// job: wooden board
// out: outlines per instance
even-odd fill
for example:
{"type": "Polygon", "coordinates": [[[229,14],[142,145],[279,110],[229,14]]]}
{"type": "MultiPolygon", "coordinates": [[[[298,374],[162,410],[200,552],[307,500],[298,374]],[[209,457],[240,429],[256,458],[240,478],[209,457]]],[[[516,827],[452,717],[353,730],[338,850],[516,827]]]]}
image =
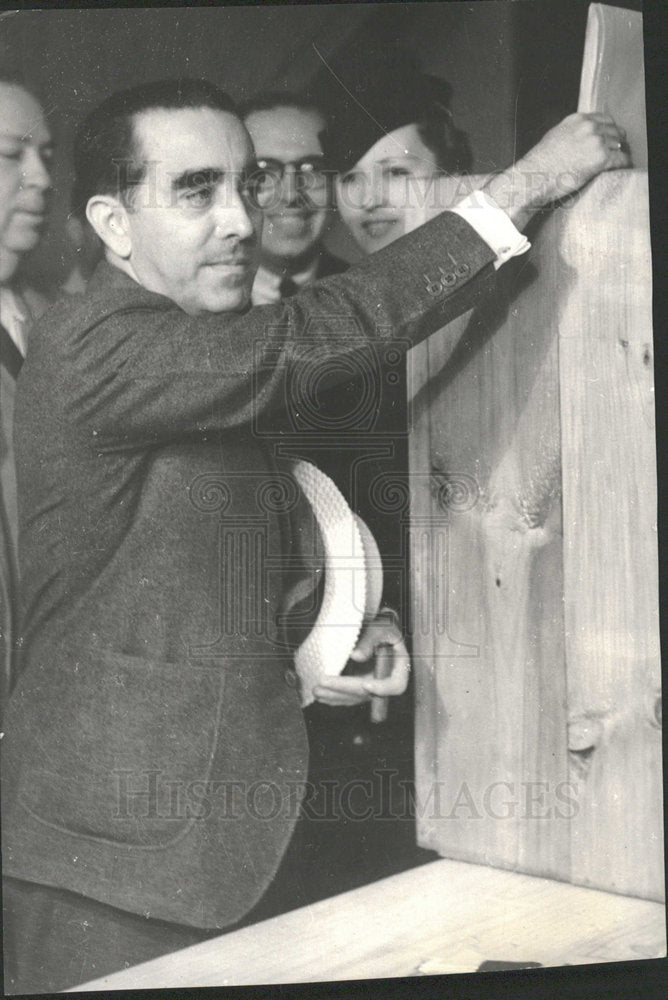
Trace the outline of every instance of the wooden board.
{"type": "Polygon", "coordinates": [[[561,250],[566,267],[577,277],[564,303],[560,326],[560,375],[564,516],[565,615],[570,745],[578,754],[578,799],[581,805],[572,822],[572,877],[577,881],[656,898],[663,884],[660,671],[656,529],[655,427],[654,422],[650,247],[646,174],[634,172],[609,176],[583,199],[576,214],[564,213],[561,250]],[[589,318],[581,334],[582,316],[589,318]]]}
{"type": "Polygon", "coordinates": [[[545,219],[530,255],[502,277],[496,300],[476,312],[453,352],[451,328],[413,353],[414,429],[412,434],[414,621],[417,703],[418,841],[444,855],[567,879],[654,898],[662,897],[661,743],[654,712],[659,684],[655,512],[656,506],[646,174],[626,171],[601,176],[571,205],[545,219]],[[432,601],[447,618],[447,634],[420,625],[424,605],[432,601]],[[426,566],[444,546],[437,580],[426,566]]]}
{"type": "Polygon", "coordinates": [[[644,78],[643,20],[640,12],[593,2],[589,8],[582,68],[578,111],[609,113],[626,132],[633,167],[646,169],[648,160],[644,78]]]}
{"type": "Polygon", "coordinates": [[[415,869],[77,987],[81,990],[127,990],[308,982],[472,972],[485,960],[534,961],[546,966],[635,960],[665,956],[665,911],[661,905],[444,859],[415,869]]]}

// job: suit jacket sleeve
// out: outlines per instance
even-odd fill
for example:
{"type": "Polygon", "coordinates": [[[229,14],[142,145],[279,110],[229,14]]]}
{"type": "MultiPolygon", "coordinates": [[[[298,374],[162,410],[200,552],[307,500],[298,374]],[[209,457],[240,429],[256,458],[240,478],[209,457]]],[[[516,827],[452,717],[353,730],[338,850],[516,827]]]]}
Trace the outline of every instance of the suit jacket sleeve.
{"type": "Polygon", "coordinates": [[[493,251],[462,218],[446,212],[343,274],[320,281],[283,303],[255,308],[244,314],[189,317],[168,299],[134,285],[107,296],[69,345],[66,369],[72,373],[73,417],[96,450],[115,450],[160,443],[251,424],[260,410],[281,405],[288,371],[311,370],[316,356],[321,387],[329,358],[356,351],[380,339],[401,340],[407,349],[473,306],[493,280],[493,251]]]}

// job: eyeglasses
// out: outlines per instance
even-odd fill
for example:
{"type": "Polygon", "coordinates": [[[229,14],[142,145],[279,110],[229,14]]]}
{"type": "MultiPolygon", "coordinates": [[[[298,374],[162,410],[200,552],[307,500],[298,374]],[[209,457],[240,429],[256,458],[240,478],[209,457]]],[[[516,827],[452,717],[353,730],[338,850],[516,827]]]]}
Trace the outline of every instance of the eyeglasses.
{"type": "Polygon", "coordinates": [[[272,158],[261,158],[256,161],[255,167],[249,179],[255,201],[262,208],[274,207],[281,201],[283,194],[282,184],[287,174],[294,179],[295,193],[303,197],[312,194],[321,195],[327,186],[328,174],[325,158],[321,156],[310,156],[293,161],[283,161],[272,158]]]}
{"type": "Polygon", "coordinates": [[[292,161],[282,161],[272,158],[261,158],[256,161],[257,171],[261,174],[266,174],[277,181],[282,181],[288,168],[298,177],[324,183],[327,175],[325,160],[322,156],[315,155],[292,161]]]}

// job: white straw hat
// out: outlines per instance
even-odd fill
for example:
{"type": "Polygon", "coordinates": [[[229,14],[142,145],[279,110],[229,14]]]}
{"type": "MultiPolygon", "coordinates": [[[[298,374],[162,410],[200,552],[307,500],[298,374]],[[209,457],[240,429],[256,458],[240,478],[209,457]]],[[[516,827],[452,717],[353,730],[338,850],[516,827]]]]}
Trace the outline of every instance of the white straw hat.
{"type": "Polygon", "coordinates": [[[294,476],[311,506],[322,538],[325,558],[324,591],[316,624],[295,653],[295,668],[301,681],[302,705],[306,707],[314,701],[312,690],[325,676],[339,676],[347,664],[364,625],[375,618],[379,610],[383,587],[382,559],[372,533],[362,519],[353,512],[332,480],[310,462],[298,461],[293,468],[294,476]]]}

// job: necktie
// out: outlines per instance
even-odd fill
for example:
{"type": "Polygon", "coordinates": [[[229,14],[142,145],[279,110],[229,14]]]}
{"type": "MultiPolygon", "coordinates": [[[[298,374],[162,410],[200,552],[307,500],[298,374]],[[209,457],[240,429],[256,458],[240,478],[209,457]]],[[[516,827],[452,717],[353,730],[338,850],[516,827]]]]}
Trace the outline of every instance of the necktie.
{"type": "Polygon", "coordinates": [[[14,379],[17,378],[23,363],[23,357],[5,327],[0,324],[0,362],[14,379]]]}
{"type": "Polygon", "coordinates": [[[281,281],[279,285],[279,294],[281,299],[288,298],[298,293],[299,287],[291,277],[285,276],[281,281]]]}

